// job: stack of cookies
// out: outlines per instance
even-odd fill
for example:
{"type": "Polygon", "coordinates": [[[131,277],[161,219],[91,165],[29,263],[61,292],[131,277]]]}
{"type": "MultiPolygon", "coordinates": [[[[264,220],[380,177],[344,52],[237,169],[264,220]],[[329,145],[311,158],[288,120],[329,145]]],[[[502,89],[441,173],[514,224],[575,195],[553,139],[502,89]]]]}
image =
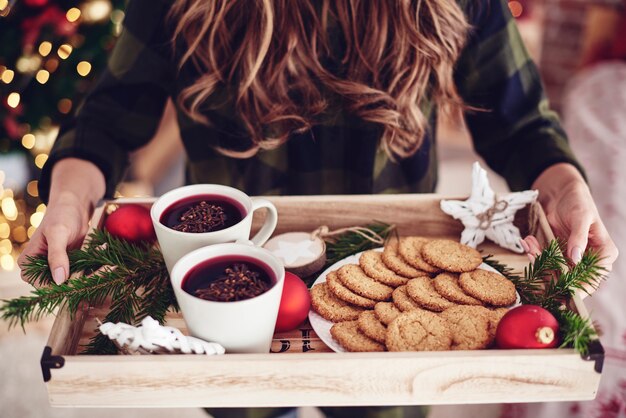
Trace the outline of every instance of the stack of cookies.
{"type": "Polygon", "coordinates": [[[425,351],[481,349],[489,347],[493,343],[498,322],[516,300],[515,285],[502,275],[477,268],[483,262],[480,253],[474,249],[451,240],[416,237],[404,237],[389,242],[382,251],[366,251],[360,256],[359,264],[349,264],[329,273],[325,282],[314,286],[311,290],[313,310],[334,324],[331,329],[332,337],[348,351],[425,351]]]}

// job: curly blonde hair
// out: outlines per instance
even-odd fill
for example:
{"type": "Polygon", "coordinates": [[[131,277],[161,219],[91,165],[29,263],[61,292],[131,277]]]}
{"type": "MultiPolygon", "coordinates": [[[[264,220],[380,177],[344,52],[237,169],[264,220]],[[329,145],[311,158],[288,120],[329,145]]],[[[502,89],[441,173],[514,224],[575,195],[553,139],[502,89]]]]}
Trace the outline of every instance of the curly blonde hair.
{"type": "Polygon", "coordinates": [[[309,130],[329,106],[327,92],[335,93],[343,100],[350,112],[365,121],[383,126],[381,144],[390,156],[402,158],[414,154],[422,144],[427,122],[419,106],[425,98],[432,98],[440,106],[459,109],[463,106],[453,80],[453,68],[465,42],[469,26],[462,10],[454,0],[323,0],[319,2],[297,0],[176,0],[169,16],[175,22],[174,41],[182,40],[186,48],[179,62],[180,67],[190,62],[201,75],[194,83],[183,89],[177,102],[194,121],[210,123],[200,110],[220,85],[235,86],[234,106],[254,145],[245,152],[221,150],[224,154],[245,158],[253,155],[260,149],[272,149],[286,142],[291,134],[309,130]],[[341,57],[333,56],[328,22],[336,22],[344,46],[341,57]],[[341,74],[333,73],[324,64],[333,59],[340,63],[341,74]]]}

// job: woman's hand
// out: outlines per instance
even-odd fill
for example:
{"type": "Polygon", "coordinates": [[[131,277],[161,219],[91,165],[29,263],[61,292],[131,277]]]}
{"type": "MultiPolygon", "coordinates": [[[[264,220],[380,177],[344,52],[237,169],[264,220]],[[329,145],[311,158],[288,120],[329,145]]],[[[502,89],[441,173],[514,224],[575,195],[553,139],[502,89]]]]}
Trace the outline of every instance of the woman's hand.
{"type": "Polygon", "coordinates": [[[104,194],[105,188],[104,177],[99,169],[92,163],[82,160],[69,158],[60,161],[55,165],[52,175],[50,197],[44,218],[20,256],[18,260],[18,265],[22,266],[27,257],[47,253],[48,261],[54,282],[60,284],[67,280],[69,272],[69,261],[66,249],[79,247],[88,229],[88,222],[93,208],[97,202],[104,194]]]}
{"type": "MultiPolygon", "coordinates": [[[[589,248],[598,252],[602,258],[601,265],[609,271],[618,255],[618,250],[601,220],[589,189],[583,178],[576,168],[570,164],[560,163],[552,166],[545,170],[533,184],[533,188],[539,190],[539,200],[543,207],[548,221],[556,236],[563,239],[567,240],[567,255],[574,264],[579,262],[585,250],[589,248]]],[[[537,240],[533,236],[523,239],[522,244],[531,256],[541,252],[541,248],[537,240]]]]}

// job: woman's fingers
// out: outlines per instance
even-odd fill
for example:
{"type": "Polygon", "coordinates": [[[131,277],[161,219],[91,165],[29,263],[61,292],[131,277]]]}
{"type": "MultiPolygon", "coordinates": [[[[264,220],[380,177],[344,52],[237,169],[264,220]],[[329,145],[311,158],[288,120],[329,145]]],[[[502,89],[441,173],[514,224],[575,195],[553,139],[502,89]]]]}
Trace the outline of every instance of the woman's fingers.
{"type": "Polygon", "coordinates": [[[67,253],[67,249],[70,232],[64,225],[53,225],[47,229],[46,237],[48,253],[48,262],[53,279],[56,284],[62,284],[67,278],[69,270],[69,261],[67,253]]]}
{"type": "Polygon", "coordinates": [[[589,244],[594,250],[598,252],[601,258],[600,265],[609,272],[612,270],[612,266],[619,254],[619,251],[602,222],[599,222],[592,225],[590,232],[589,244]]]}
{"type": "Polygon", "coordinates": [[[581,260],[584,252],[587,247],[589,238],[589,233],[592,221],[590,216],[583,215],[581,216],[576,216],[571,222],[571,229],[567,241],[567,254],[571,261],[576,264],[581,260]]]}

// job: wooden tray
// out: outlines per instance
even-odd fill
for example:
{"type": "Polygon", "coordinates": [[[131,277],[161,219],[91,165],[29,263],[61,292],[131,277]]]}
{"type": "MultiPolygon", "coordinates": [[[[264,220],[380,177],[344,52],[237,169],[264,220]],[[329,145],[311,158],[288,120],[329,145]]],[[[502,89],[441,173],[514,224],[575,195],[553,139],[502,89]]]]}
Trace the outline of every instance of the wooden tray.
{"type": "MultiPolygon", "coordinates": [[[[190,355],[98,356],[77,354],[95,331],[96,319],[105,317],[103,307],[86,307],[71,320],[66,310],[58,314],[42,357],[41,364],[51,404],[55,406],[100,407],[195,407],[300,406],[441,404],[526,402],[594,399],[600,381],[604,352],[598,341],[585,359],[572,349],[451,351],[444,352],[374,353],[333,353],[316,335],[307,323],[294,332],[275,335],[271,354],[231,354],[210,357],[190,355]]],[[[277,233],[292,231],[311,231],[323,224],[333,228],[366,224],[376,220],[397,224],[400,234],[459,238],[463,225],[439,210],[440,195],[406,195],[270,197],[280,213],[277,233]]],[[[553,237],[540,205],[536,204],[527,210],[519,212],[516,221],[523,234],[534,233],[542,244],[553,237]]],[[[528,263],[526,257],[486,243],[479,248],[519,271],[528,263]]],[[[121,199],[103,204],[95,212],[90,226],[97,228],[103,224],[109,205],[135,203],[150,205],[155,199],[121,199]]],[[[181,314],[170,314],[167,323],[186,331],[181,314]]],[[[584,316],[589,316],[579,297],[574,297],[572,308],[584,316]]]]}

